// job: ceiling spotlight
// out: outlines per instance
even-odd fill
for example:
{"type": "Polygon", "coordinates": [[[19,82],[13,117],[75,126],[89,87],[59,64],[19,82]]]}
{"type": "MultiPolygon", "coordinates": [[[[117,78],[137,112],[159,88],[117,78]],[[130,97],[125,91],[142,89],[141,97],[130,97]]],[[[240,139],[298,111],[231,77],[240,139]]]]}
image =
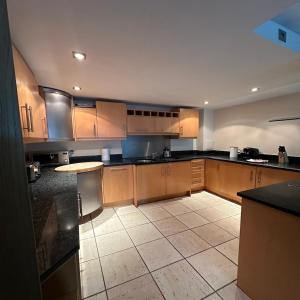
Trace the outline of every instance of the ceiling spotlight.
{"type": "Polygon", "coordinates": [[[82,52],[78,52],[74,51],[71,53],[73,54],[73,58],[78,59],[76,60],[82,61],[86,59],[86,54],[82,52]]]}
{"type": "Polygon", "coordinates": [[[205,100],[204,105],[208,105],[208,103],[210,102],[206,101],[205,100]]]}
{"type": "Polygon", "coordinates": [[[82,90],[81,89],[81,87],[77,86],[73,86],[73,90],[78,91],[82,90]]]}
{"type": "Polygon", "coordinates": [[[261,89],[258,87],[253,87],[251,90],[251,92],[257,92],[261,89]]]}

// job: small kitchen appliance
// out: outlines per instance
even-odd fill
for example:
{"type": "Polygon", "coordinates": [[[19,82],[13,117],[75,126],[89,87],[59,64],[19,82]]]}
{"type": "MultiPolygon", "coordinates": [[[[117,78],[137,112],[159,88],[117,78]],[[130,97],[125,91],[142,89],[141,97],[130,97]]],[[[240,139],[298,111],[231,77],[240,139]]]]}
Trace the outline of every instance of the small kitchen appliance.
{"type": "Polygon", "coordinates": [[[101,157],[102,161],[110,161],[110,149],[106,148],[103,148],[102,151],[101,157]]]}
{"type": "Polygon", "coordinates": [[[168,147],[165,147],[163,150],[163,157],[166,158],[170,158],[171,157],[171,153],[168,147]]]}
{"type": "Polygon", "coordinates": [[[247,147],[248,148],[244,148],[243,151],[242,155],[244,159],[246,159],[257,158],[259,155],[259,149],[255,148],[247,147]]]}

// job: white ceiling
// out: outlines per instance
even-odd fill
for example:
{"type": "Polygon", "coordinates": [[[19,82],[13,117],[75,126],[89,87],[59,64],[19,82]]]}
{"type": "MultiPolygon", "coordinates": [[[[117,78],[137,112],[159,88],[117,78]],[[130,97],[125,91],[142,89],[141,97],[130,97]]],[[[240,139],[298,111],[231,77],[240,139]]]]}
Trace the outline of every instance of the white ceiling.
{"type": "Polygon", "coordinates": [[[290,0],[253,0],[249,1],[233,0],[102,0],[54,0],[50,1],[32,0],[7,0],[13,41],[22,53],[34,72],[40,84],[57,88],[73,93],[72,85],[82,86],[82,91],[76,94],[82,96],[120,99],[138,102],[202,107],[204,101],[208,99],[210,107],[222,107],[292,92],[300,91],[300,55],[256,36],[253,29],[265,21],[274,17],[298,1],[290,0]],[[79,63],[73,59],[71,53],[74,49],[87,52],[87,60],[79,63]],[[250,94],[249,89],[254,86],[262,87],[258,94],[250,94]]]}

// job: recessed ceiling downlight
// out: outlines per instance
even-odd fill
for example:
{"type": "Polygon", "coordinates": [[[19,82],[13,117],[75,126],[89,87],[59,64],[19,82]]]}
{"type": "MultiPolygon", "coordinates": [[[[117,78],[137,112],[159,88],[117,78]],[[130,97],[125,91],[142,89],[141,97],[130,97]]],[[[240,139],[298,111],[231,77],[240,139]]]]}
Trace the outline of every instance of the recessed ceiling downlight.
{"type": "Polygon", "coordinates": [[[208,105],[208,103],[210,102],[206,101],[205,100],[204,105],[208,105]]]}
{"type": "Polygon", "coordinates": [[[82,61],[86,59],[86,54],[82,52],[73,51],[72,54],[74,59],[75,58],[77,60],[82,61]]]}
{"type": "Polygon", "coordinates": [[[261,89],[258,87],[253,87],[252,89],[251,87],[251,92],[257,92],[261,89]]]}
{"type": "Polygon", "coordinates": [[[77,86],[73,86],[73,90],[78,91],[82,90],[81,89],[81,87],[77,86]]]}

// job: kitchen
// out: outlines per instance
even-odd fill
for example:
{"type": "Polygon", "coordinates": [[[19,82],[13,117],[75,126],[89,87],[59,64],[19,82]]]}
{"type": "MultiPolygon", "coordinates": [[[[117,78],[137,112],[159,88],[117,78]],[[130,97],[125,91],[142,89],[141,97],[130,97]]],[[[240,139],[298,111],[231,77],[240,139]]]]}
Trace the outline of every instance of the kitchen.
{"type": "Polygon", "coordinates": [[[1,1],[1,67],[6,75],[1,82],[1,176],[2,205],[1,210],[1,245],[8,245],[0,251],[6,276],[0,288],[4,299],[200,299],[297,299],[299,294],[299,241],[295,236],[299,235],[300,171],[300,81],[299,49],[292,42],[298,39],[300,5],[294,1],[255,1],[246,4],[231,0],[226,4],[202,3],[198,1],[153,3],[146,1],[123,1],[57,2],[45,3],[32,0],[21,3],[15,0],[1,1]]]}

